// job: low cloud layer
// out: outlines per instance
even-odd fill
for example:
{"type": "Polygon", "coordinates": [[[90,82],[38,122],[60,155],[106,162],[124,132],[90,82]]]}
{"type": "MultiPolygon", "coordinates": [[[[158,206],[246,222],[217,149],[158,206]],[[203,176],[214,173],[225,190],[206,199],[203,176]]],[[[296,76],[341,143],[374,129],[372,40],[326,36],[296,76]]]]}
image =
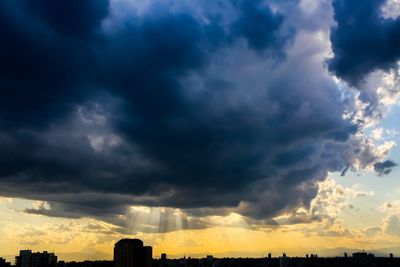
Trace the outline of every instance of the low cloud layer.
{"type": "MultiPolygon", "coordinates": [[[[235,212],[253,219],[269,219],[280,214],[308,206],[319,190],[317,182],[325,179],[328,173],[350,168],[374,168],[379,173],[386,173],[392,166],[381,165],[390,148],[378,147],[360,133],[364,122],[354,119],[358,114],[343,116],[358,109],[354,95],[346,95],[322,65],[330,54],[329,31],[333,21],[323,19],[332,16],[330,5],[324,2],[311,9],[294,1],[272,2],[214,0],[212,4],[195,1],[153,1],[140,9],[124,1],[54,1],[17,0],[10,3],[0,3],[0,72],[0,195],[47,201],[48,205],[25,211],[49,216],[72,217],[92,216],[125,227],[132,227],[115,218],[130,213],[131,205],[180,208],[192,217],[235,212]],[[307,23],[305,18],[314,14],[327,14],[307,23]]],[[[341,62],[348,57],[336,42],[341,34],[342,16],[354,16],[345,12],[346,5],[334,0],[333,6],[338,27],[333,29],[331,37],[335,57],[329,60],[330,68],[340,77],[351,82],[384,65],[374,64],[365,69],[354,68],[341,70],[341,62]]],[[[198,222],[186,228],[202,228],[208,225],[198,222]]],[[[174,230],[164,225],[161,231],[174,230]]],[[[365,8],[379,9],[377,4],[365,8]]],[[[393,54],[390,63],[398,56],[393,54]]]]}

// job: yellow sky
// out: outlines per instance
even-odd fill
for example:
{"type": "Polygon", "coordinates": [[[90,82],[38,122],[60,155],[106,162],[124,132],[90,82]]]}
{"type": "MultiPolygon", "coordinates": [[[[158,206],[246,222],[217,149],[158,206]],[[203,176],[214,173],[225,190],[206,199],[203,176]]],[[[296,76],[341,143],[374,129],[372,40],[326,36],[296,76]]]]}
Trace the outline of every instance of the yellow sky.
{"type": "MultiPolygon", "coordinates": [[[[291,256],[300,256],[306,253],[322,253],[325,248],[347,247],[351,248],[370,249],[394,246],[400,242],[400,233],[396,227],[396,217],[400,212],[400,202],[393,202],[390,208],[383,206],[377,207],[374,213],[380,219],[370,220],[370,224],[363,222],[357,226],[354,208],[349,208],[349,203],[356,201],[361,195],[365,199],[374,198],[373,193],[357,191],[357,186],[353,188],[347,188],[337,184],[333,179],[329,179],[320,185],[320,192],[313,201],[310,208],[323,219],[294,224],[289,223],[291,219],[308,218],[312,215],[310,211],[299,210],[297,214],[289,214],[280,216],[275,219],[277,226],[256,224],[235,213],[224,216],[210,216],[202,219],[207,220],[209,227],[204,229],[194,230],[177,230],[165,233],[149,233],[139,232],[128,234],[124,234],[117,230],[116,226],[97,219],[89,218],[72,219],[49,217],[41,215],[28,214],[22,211],[27,208],[33,208],[43,204],[31,200],[13,199],[0,199],[0,256],[12,260],[20,249],[31,249],[35,251],[54,251],[59,256],[59,260],[112,259],[113,244],[120,239],[129,237],[142,239],[146,245],[153,245],[153,254],[156,259],[162,253],[166,253],[172,257],[190,256],[199,257],[209,254],[221,257],[225,256],[260,257],[270,252],[276,257],[284,252],[291,256]]],[[[143,224],[150,218],[160,216],[160,210],[141,207],[136,207],[131,210],[144,209],[149,215],[146,220],[133,222],[132,224],[143,224]]],[[[174,212],[175,216],[181,216],[179,212],[174,212]]]]}

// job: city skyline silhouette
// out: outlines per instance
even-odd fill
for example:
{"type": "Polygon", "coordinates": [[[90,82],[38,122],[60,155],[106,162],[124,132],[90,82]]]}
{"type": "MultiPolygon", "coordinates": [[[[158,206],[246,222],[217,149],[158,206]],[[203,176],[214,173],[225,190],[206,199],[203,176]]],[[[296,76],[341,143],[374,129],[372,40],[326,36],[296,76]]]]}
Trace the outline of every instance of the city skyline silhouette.
{"type": "Polygon", "coordinates": [[[15,256],[15,264],[11,264],[0,257],[0,267],[7,267],[89,267],[138,267],[197,266],[211,266],[215,267],[222,266],[278,266],[282,267],[297,266],[379,266],[397,266],[400,262],[400,258],[395,256],[391,253],[386,257],[375,257],[374,254],[363,251],[354,252],[350,255],[345,251],[342,256],[330,257],[321,257],[316,254],[307,254],[303,257],[290,257],[284,252],[279,256],[274,257],[269,252],[265,257],[255,258],[238,258],[230,257],[218,258],[211,255],[207,255],[201,258],[186,257],[186,256],[176,259],[169,258],[166,253],[162,253],[159,257],[153,257],[152,246],[144,246],[143,240],[124,238],[115,243],[112,261],[99,260],[95,261],[71,262],[57,261],[58,258],[53,251],[50,253],[46,251],[40,252],[33,252],[30,250],[21,250],[18,256],[15,256]]]}

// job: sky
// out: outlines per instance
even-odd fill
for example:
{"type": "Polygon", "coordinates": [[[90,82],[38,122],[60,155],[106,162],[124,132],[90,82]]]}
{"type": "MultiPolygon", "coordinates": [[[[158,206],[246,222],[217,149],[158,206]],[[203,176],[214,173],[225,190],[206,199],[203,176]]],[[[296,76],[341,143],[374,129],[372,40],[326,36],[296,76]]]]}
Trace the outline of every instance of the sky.
{"type": "Polygon", "coordinates": [[[152,247],[154,258],[165,252],[171,257],[216,255],[260,257],[269,253],[277,256],[284,252],[289,256],[302,256],[306,253],[337,255],[347,249],[362,249],[400,254],[400,171],[397,165],[400,161],[400,59],[400,0],[394,0],[264,0],[59,0],[0,0],[0,256],[12,261],[21,249],[54,251],[60,260],[112,259],[113,244],[121,238],[139,238],[152,247]]]}

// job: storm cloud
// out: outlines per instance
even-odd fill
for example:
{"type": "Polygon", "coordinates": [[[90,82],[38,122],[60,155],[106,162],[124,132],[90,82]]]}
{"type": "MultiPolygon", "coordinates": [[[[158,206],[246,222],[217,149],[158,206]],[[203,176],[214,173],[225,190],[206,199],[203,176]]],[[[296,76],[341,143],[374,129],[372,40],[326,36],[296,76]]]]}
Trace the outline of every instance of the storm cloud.
{"type": "Polygon", "coordinates": [[[392,170],[393,167],[397,166],[397,164],[390,160],[385,160],[387,161],[375,163],[374,166],[375,171],[377,171],[379,175],[390,174],[392,170]]]}
{"type": "MultiPolygon", "coordinates": [[[[0,1],[0,87],[0,195],[47,201],[49,208],[29,209],[25,211],[50,216],[72,217],[92,216],[126,227],[126,223],[116,220],[118,215],[128,213],[131,205],[179,208],[191,214],[223,214],[234,211],[254,219],[269,219],[281,213],[308,206],[318,191],[317,181],[323,181],[329,172],[340,171],[359,162],[365,167],[381,160],[380,156],[362,157],[373,150],[364,139],[355,136],[360,126],[351,119],[343,117],[344,111],[355,108],[351,98],[344,99],[336,83],[322,66],[329,53],[328,35],[321,37],[317,28],[307,24],[305,31],[299,24],[311,11],[303,10],[295,0],[269,4],[263,1],[221,1],[205,2],[154,1],[139,10],[126,2],[78,0],[46,1],[0,1]],[[296,19],[287,18],[292,13],[296,19]]],[[[330,66],[346,79],[359,76],[357,67],[353,73],[340,70],[342,54],[333,45],[335,54],[330,66]]],[[[196,228],[207,227],[198,222],[196,228]]],[[[339,20],[340,13],[336,11],[335,19],[339,20]]],[[[328,30],[331,25],[327,23],[323,27],[328,30]]],[[[323,12],[317,8],[313,12],[323,12]]]]}
{"type": "Polygon", "coordinates": [[[400,57],[399,47],[400,43],[399,30],[400,32],[400,19],[396,18],[384,18],[381,9],[387,1],[383,0],[375,0],[364,2],[353,0],[333,0],[334,14],[334,18],[337,24],[332,29],[331,33],[332,49],[336,56],[328,61],[330,70],[348,82],[352,85],[356,85],[368,74],[376,69],[385,70],[395,67],[400,57]]]}

